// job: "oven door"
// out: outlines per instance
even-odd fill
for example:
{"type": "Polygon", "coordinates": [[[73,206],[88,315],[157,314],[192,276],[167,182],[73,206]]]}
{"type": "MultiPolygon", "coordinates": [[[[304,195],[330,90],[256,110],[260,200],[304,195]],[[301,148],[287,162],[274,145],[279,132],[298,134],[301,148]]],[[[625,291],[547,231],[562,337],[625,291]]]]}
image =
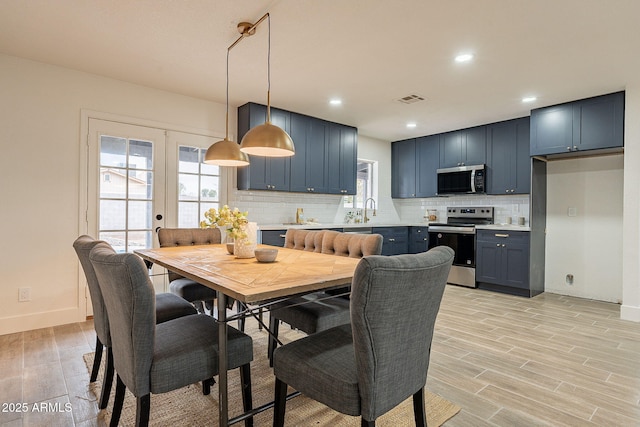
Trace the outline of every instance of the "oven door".
{"type": "Polygon", "coordinates": [[[475,232],[468,233],[466,232],[432,230],[430,227],[429,232],[429,248],[442,245],[447,246],[453,249],[455,253],[453,265],[456,265],[475,268],[475,232]]]}

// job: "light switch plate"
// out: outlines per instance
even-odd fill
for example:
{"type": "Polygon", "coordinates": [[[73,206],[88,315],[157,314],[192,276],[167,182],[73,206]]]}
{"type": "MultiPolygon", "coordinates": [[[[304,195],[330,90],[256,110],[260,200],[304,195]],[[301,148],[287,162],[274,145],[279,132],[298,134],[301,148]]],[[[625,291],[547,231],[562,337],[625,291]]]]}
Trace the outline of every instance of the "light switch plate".
{"type": "Polygon", "coordinates": [[[569,207],[568,210],[567,215],[570,217],[576,217],[577,215],[577,208],[575,207],[569,207]]]}

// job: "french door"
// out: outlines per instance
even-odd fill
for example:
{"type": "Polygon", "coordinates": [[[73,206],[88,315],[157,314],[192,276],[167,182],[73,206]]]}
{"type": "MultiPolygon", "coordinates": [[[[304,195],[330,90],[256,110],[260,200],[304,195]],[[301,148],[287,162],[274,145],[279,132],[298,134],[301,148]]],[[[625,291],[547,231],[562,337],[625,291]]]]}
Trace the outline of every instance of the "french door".
{"type": "MultiPolygon", "coordinates": [[[[156,231],[159,227],[198,227],[204,211],[212,207],[219,207],[220,200],[226,196],[225,186],[221,182],[220,170],[218,166],[207,165],[202,162],[207,147],[217,140],[211,137],[93,118],[89,118],[88,155],[87,219],[88,233],[111,244],[117,252],[132,252],[137,249],[158,247],[156,231]]],[[[151,275],[156,293],[169,290],[164,269],[154,265],[151,275]]]]}

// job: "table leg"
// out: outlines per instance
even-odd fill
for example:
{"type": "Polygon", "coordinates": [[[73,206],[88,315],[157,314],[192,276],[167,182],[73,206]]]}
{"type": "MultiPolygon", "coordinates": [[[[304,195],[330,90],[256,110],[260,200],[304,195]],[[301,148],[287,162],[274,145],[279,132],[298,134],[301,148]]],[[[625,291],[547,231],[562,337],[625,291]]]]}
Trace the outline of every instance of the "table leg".
{"type": "Polygon", "coordinates": [[[218,291],[217,302],[218,300],[218,316],[219,350],[219,359],[218,363],[219,367],[219,378],[218,383],[219,387],[219,425],[222,427],[228,425],[228,393],[227,370],[228,361],[227,358],[227,336],[226,313],[226,304],[227,296],[218,291]]]}

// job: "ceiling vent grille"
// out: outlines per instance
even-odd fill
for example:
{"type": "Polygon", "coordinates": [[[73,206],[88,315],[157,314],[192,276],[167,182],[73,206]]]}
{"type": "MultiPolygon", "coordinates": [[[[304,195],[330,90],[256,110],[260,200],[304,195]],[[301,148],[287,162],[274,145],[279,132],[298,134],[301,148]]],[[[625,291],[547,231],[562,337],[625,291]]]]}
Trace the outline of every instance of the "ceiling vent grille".
{"type": "Polygon", "coordinates": [[[425,98],[418,95],[413,94],[398,99],[399,102],[406,104],[410,104],[418,102],[426,100],[425,99],[425,98]]]}

